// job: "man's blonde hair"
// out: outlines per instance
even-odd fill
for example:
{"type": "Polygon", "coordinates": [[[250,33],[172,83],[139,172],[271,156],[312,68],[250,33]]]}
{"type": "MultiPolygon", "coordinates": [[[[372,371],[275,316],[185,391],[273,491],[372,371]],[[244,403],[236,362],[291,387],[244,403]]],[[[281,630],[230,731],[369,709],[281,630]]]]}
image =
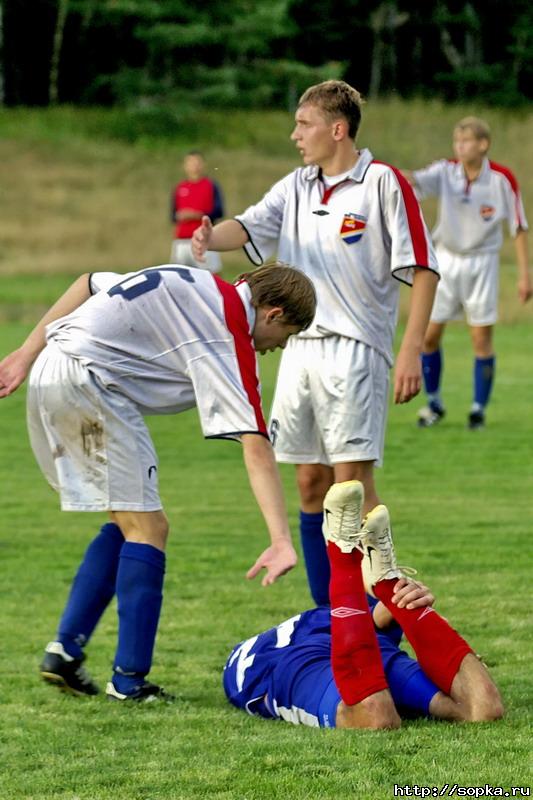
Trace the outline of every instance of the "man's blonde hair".
{"type": "Polygon", "coordinates": [[[361,120],[361,107],[364,102],[359,92],[344,81],[336,80],[329,80],[309,87],[301,96],[298,103],[298,107],[307,104],[317,105],[327,118],[332,121],[340,116],[344,117],[348,123],[348,129],[349,137],[355,140],[361,120]]]}
{"type": "Polygon", "coordinates": [[[491,133],[489,125],[483,120],[474,116],[467,116],[459,121],[454,127],[454,131],[461,130],[459,131],[471,130],[477,140],[486,139],[490,144],[491,138],[491,133]]]}
{"type": "Polygon", "coordinates": [[[288,324],[297,326],[302,330],[308,328],[312,322],[316,311],[316,294],[312,281],[302,272],[285,264],[279,263],[262,266],[253,271],[242,274],[240,278],[248,283],[251,293],[253,307],[267,306],[283,308],[284,313],[284,321],[288,324]]]}

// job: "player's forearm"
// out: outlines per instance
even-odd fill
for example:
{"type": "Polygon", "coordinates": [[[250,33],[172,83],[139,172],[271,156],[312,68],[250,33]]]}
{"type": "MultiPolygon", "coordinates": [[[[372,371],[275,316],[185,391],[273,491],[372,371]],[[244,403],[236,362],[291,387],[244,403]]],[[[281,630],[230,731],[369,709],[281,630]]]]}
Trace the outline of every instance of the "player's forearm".
{"type": "Polygon", "coordinates": [[[56,302],[43,317],[38,323],[22,345],[21,350],[30,363],[34,361],[46,344],[45,335],[45,330],[47,325],[77,309],[81,305],[91,296],[89,285],[89,274],[85,274],[79,277],[56,302]]]}
{"type": "Polygon", "coordinates": [[[239,249],[245,245],[248,241],[248,236],[245,230],[237,220],[231,219],[217,224],[213,227],[209,244],[209,249],[216,251],[229,251],[239,249]]]}
{"type": "Polygon", "coordinates": [[[529,274],[529,259],[528,236],[528,232],[521,228],[517,233],[515,239],[515,247],[519,277],[527,277],[529,274]]]}
{"type": "Polygon", "coordinates": [[[283,541],[292,541],[287,518],[286,507],[279,473],[271,444],[265,437],[255,434],[245,434],[242,438],[243,454],[244,460],[252,490],[266,523],[273,544],[283,541]]]}
{"type": "Polygon", "coordinates": [[[436,274],[427,268],[417,268],[415,272],[411,294],[410,308],[407,323],[402,342],[402,349],[421,352],[425,334],[429,321],[437,286],[438,278],[436,274]]]}
{"type": "Polygon", "coordinates": [[[383,629],[388,627],[394,620],[393,616],[383,603],[379,601],[374,608],[372,616],[375,626],[379,629],[383,629]]]}

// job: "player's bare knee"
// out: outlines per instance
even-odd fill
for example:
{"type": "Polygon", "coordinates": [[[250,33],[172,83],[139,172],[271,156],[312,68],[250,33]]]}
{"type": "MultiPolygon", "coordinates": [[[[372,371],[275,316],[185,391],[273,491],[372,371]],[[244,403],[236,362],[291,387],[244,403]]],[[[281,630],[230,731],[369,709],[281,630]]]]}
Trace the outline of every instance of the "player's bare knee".
{"type": "Polygon", "coordinates": [[[501,719],[504,715],[504,706],[499,692],[496,686],[492,682],[488,682],[472,700],[467,720],[473,722],[489,722],[501,719]]]}
{"type": "Polygon", "coordinates": [[[500,719],[504,713],[503,705],[499,691],[485,666],[476,655],[470,653],[464,659],[453,683],[451,693],[462,720],[472,722],[485,722],[500,719]]]}
{"type": "Polygon", "coordinates": [[[298,469],[297,474],[297,483],[302,505],[321,504],[332,482],[332,477],[328,472],[321,469],[298,469]]]}
{"type": "Polygon", "coordinates": [[[167,517],[163,511],[156,511],[154,512],[115,512],[114,521],[119,525],[126,540],[139,543],[149,544],[164,551],[169,532],[169,525],[167,517]]]}

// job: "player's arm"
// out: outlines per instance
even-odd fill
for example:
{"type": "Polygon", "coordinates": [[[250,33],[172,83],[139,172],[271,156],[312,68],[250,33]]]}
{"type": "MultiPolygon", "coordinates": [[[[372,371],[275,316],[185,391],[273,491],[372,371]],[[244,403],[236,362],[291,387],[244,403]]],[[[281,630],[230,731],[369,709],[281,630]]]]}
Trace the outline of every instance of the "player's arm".
{"type": "Polygon", "coordinates": [[[91,295],[89,283],[90,274],[86,273],[76,280],[42,318],[21,346],[3,359],[0,363],[0,398],[8,396],[20,386],[25,379],[33,363],[46,344],[45,335],[45,329],[48,324],[72,312],[85,302],[91,295]]]}
{"type": "Polygon", "coordinates": [[[192,238],[191,247],[194,258],[199,261],[205,261],[204,255],[207,250],[222,251],[229,251],[239,249],[245,245],[248,241],[248,235],[242,225],[236,220],[232,219],[224,221],[214,226],[213,225],[209,216],[203,215],[201,224],[194,232],[192,238]]]}
{"type": "Polygon", "coordinates": [[[263,578],[262,585],[267,586],[294,567],[297,561],[297,556],[292,544],[281,480],[270,441],[262,435],[254,434],[244,434],[242,438],[243,456],[252,490],[265,520],[270,536],[271,544],[259,557],[247,574],[248,579],[254,578],[262,569],[266,569],[266,574],[263,578]]]}
{"type": "Polygon", "coordinates": [[[515,237],[515,245],[518,273],[518,292],[519,298],[522,303],[526,303],[533,295],[533,289],[529,267],[528,240],[528,234],[527,229],[519,228],[515,237]]]}
{"type": "Polygon", "coordinates": [[[409,314],[406,327],[396,362],[394,386],[394,403],[406,403],[417,395],[421,387],[421,363],[420,359],[425,333],[429,320],[437,285],[438,277],[433,271],[427,268],[415,268],[409,314]]]}
{"type": "MultiPolygon", "coordinates": [[[[420,607],[433,606],[435,598],[429,588],[420,582],[405,578],[400,578],[394,588],[394,593],[392,597],[392,602],[400,608],[414,609],[420,607]]],[[[379,601],[374,608],[373,615],[373,619],[377,628],[382,629],[388,627],[394,620],[393,616],[383,603],[379,601]]]]}

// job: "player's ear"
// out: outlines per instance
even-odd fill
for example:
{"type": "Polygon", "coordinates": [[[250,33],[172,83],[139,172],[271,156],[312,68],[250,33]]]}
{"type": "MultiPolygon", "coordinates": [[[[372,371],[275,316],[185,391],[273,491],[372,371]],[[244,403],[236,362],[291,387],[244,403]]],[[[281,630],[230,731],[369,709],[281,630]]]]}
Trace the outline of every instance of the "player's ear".
{"type": "Polygon", "coordinates": [[[333,123],[332,129],[332,133],[333,137],[336,141],[340,141],[347,137],[349,128],[347,120],[340,118],[333,123]]]}
{"type": "Polygon", "coordinates": [[[270,322],[279,321],[283,321],[284,313],[284,309],[281,307],[275,306],[277,307],[270,307],[266,313],[266,319],[270,322]]]}

